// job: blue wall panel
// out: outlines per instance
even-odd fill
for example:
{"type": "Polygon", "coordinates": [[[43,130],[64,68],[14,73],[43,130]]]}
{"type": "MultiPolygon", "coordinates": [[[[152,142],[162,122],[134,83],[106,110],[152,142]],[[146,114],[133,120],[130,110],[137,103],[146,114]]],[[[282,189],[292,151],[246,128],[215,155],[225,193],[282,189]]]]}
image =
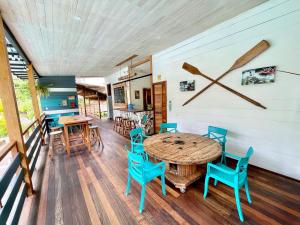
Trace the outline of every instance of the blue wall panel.
{"type": "Polygon", "coordinates": [[[76,89],[75,76],[45,76],[40,78],[39,79],[39,84],[46,85],[50,88],[50,91],[49,96],[40,98],[41,102],[42,110],[46,112],[48,111],[55,110],[59,110],[78,109],[78,99],[77,92],[74,90],[67,90],[71,88],[76,89]],[[74,95],[75,99],[70,101],[69,97],[74,95]],[[63,101],[66,101],[67,105],[63,106],[63,101]],[[68,88],[66,90],[62,90],[66,88],[68,88]]]}

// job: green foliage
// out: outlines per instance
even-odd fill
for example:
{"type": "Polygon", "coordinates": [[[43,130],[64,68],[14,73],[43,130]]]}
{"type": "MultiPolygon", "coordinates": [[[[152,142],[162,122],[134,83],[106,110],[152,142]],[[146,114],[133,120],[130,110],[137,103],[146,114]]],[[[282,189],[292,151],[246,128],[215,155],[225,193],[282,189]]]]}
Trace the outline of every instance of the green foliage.
{"type": "Polygon", "coordinates": [[[49,85],[37,84],[36,87],[37,93],[40,95],[38,96],[48,97],[49,95],[49,85]]]}
{"type": "Polygon", "coordinates": [[[6,122],[5,122],[3,110],[3,105],[1,99],[0,100],[0,137],[7,136],[6,122]]]}
{"type": "Polygon", "coordinates": [[[33,109],[31,96],[30,91],[28,85],[28,81],[26,80],[14,79],[15,91],[17,101],[19,112],[21,115],[21,117],[25,117],[31,120],[34,118],[34,114],[33,109]]]}
{"type": "MultiPolygon", "coordinates": [[[[21,119],[22,118],[26,118],[33,121],[34,115],[31,96],[30,91],[28,85],[28,81],[26,80],[22,80],[15,78],[14,79],[15,93],[16,95],[17,103],[21,119]]],[[[0,137],[6,136],[7,134],[7,129],[3,111],[3,105],[0,99],[0,137]]],[[[22,126],[24,125],[25,127],[24,123],[22,126]]]]}
{"type": "Polygon", "coordinates": [[[0,113],[3,113],[3,105],[1,99],[0,100],[0,113]]]}

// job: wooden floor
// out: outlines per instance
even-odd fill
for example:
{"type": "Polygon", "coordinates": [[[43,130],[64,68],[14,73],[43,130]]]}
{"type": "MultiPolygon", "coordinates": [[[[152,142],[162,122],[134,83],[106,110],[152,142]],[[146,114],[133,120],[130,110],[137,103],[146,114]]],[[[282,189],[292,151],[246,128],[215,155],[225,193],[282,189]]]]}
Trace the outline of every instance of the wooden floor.
{"type": "MultiPolygon", "coordinates": [[[[97,121],[100,128],[105,147],[103,150],[96,148],[90,153],[85,149],[76,149],[69,158],[60,150],[54,155],[53,160],[47,159],[45,169],[36,224],[41,225],[81,225],[111,224],[115,225],[122,224],[213,224],[239,224],[233,191],[225,185],[220,184],[216,187],[210,185],[207,199],[203,200],[203,178],[188,188],[186,193],[181,194],[170,185],[166,197],[161,194],[160,185],[156,182],[151,183],[147,188],[145,203],[145,211],[140,215],[138,211],[141,187],[137,183],[132,182],[131,192],[127,198],[124,194],[127,176],[127,156],[123,146],[129,144],[128,140],[119,135],[112,130],[112,122],[106,121],[101,122],[97,121]]],[[[242,204],[245,220],[244,224],[300,224],[300,182],[293,180],[259,169],[251,167],[249,173],[249,185],[253,204],[249,205],[246,200],[245,193],[241,191],[242,204]]]]}

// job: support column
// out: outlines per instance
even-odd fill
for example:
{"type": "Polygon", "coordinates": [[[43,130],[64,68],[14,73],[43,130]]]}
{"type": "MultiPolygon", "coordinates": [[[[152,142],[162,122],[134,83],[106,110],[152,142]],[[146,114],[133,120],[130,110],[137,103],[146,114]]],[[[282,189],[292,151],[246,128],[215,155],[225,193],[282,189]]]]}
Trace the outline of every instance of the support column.
{"type": "Polygon", "coordinates": [[[22,157],[21,161],[21,165],[24,170],[25,175],[24,179],[27,187],[27,195],[29,196],[33,194],[32,182],[31,179],[28,162],[26,154],[26,150],[23,138],[22,131],[17,104],[14,88],[12,76],[10,69],[6,44],[5,38],[5,34],[2,17],[0,15],[0,82],[1,86],[0,91],[0,95],[3,105],[4,110],[4,114],[6,121],[7,126],[8,134],[10,141],[16,140],[18,149],[22,157]]]}
{"type": "Polygon", "coordinates": [[[85,116],[87,116],[86,106],[85,93],[86,95],[85,89],[84,87],[83,92],[83,96],[84,104],[84,108],[85,116]]]}
{"type": "Polygon", "coordinates": [[[98,101],[99,109],[99,117],[101,120],[101,104],[98,92],[97,94],[98,101]]]}
{"type": "Polygon", "coordinates": [[[152,96],[154,96],[153,92],[154,94],[153,89],[153,69],[152,58],[152,54],[150,57],[150,66],[151,80],[150,78],[151,82],[151,100],[152,110],[154,107],[154,97],[152,96]]]}
{"type": "Polygon", "coordinates": [[[33,72],[33,68],[32,64],[29,64],[28,67],[28,83],[32,99],[32,103],[34,112],[35,119],[38,119],[40,127],[40,132],[42,140],[42,144],[45,144],[45,138],[43,134],[42,127],[42,125],[40,115],[39,103],[38,102],[37,94],[36,90],[34,77],[33,72]]]}

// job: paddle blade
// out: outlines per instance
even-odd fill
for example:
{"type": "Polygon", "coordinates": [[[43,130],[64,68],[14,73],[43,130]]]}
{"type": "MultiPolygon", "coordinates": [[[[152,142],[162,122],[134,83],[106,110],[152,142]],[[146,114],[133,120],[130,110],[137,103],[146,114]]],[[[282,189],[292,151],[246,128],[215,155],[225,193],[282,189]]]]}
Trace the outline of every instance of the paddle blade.
{"type": "Polygon", "coordinates": [[[203,74],[198,70],[199,69],[195,67],[190,64],[189,64],[185,62],[184,63],[182,66],[183,69],[195,75],[199,75],[203,74]]]}
{"type": "Polygon", "coordinates": [[[232,70],[239,68],[243,66],[249,62],[257,56],[261,54],[263,52],[270,47],[270,45],[268,41],[264,40],[262,40],[255,46],[245,53],[245,54],[235,61],[235,62],[229,70],[231,71],[232,70]]]}

